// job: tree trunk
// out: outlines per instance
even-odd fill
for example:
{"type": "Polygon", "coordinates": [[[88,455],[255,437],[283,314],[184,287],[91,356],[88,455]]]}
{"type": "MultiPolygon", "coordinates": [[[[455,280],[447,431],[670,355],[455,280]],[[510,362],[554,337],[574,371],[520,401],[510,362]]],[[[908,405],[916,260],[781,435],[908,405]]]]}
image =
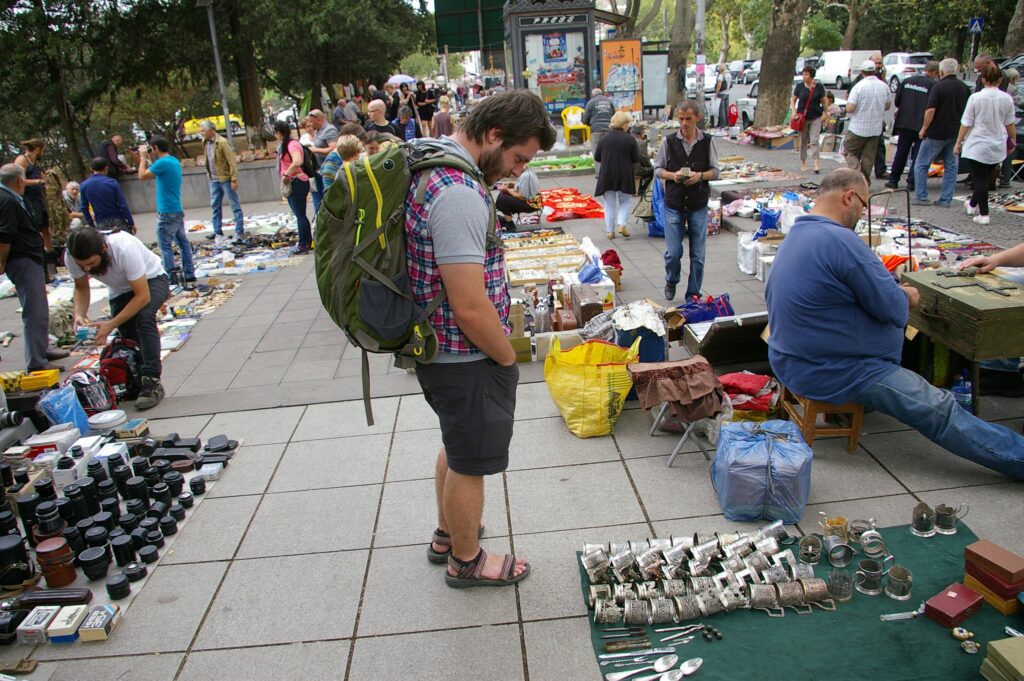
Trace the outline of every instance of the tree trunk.
{"type": "Polygon", "coordinates": [[[967,33],[965,29],[956,29],[955,44],[955,58],[963,65],[965,60],[964,57],[964,51],[967,44],[967,33]]]}
{"type": "Polygon", "coordinates": [[[1008,27],[1003,48],[1003,54],[1008,57],[1024,51],[1024,0],[1017,0],[1015,11],[1008,27]]]}
{"type": "MultiPolygon", "coordinates": [[[[648,26],[661,12],[662,0],[655,0],[650,10],[635,23],[633,35],[642,35],[648,26]]],[[[636,1],[639,7],[639,0],[636,1]]]]}
{"type": "Polygon", "coordinates": [[[729,32],[731,21],[731,17],[726,15],[724,12],[720,16],[720,25],[722,33],[722,44],[720,49],[719,62],[721,64],[725,64],[728,60],[730,47],[729,36],[729,32]]]}
{"type": "Polygon", "coordinates": [[[802,25],[811,0],[773,0],[769,31],[766,44],[776,47],[763,53],[760,75],[760,87],[754,123],[755,127],[764,127],[781,124],[788,109],[793,85],[793,69],[798,54],[802,25]]]}
{"type": "Polygon", "coordinates": [[[693,18],[692,5],[690,0],[676,0],[675,7],[675,14],[671,34],[669,50],[669,71],[667,87],[667,103],[673,107],[685,98],[685,75],[688,55],[690,50],[693,18]]]}
{"type": "Polygon", "coordinates": [[[743,11],[740,11],[739,16],[739,22],[740,32],[743,37],[745,48],[745,59],[750,60],[754,59],[755,43],[755,37],[753,32],[748,30],[745,21],[745,16],[743,11]]]}
{"type": "Polygon", "coordinates": [[[65,139],[65,143],[72,174],[82,178],[87,176],[79,145],[75,122],[67,96],[67,90],[61,65],[55,55],[60,52],[50,47],[48,37],[52,34],[43,0],[34,0],[33,5],[38,13],[39,35],[43,58],[55,100],[55,104],[65,139]]]}
{"type": "Polygon", "coordinates": [[[860,19],[860,10],[852,0],[848,3],[849,20],[840,48],[842,50],[852,50],[854,47],[854,42],[860,19]]]}
{"type": "Polygon", "coordinates": [[[229,27],[233,37],[235,64],[247,140],[250,149],[256,148],[256,142],[260,137],[260,130],[263,120],[263,111],[260,92],[261,86],[254,51],[253,41],[247,29],[243,24],[240,17],[239,2],[230,3],[229,16],[229,27]]]}

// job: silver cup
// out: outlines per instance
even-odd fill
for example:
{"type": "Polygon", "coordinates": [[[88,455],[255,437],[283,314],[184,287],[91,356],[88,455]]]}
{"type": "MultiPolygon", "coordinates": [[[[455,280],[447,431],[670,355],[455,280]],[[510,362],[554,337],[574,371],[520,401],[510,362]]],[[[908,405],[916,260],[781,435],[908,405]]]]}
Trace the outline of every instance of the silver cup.
{"type": "Polygon", "coordinates": [[[890,569],[885,567],[885,563],[894,561],[894,557],[890,555],[881,561],[869,559],[859,561],[857,570],[854,575],[855,587],[858,592],[871,596],[880,595],[882,591],[882,579],[890,569]]]}
{"type": "Polygon", "coordinates": [[[935,532],[946,535],[954,535],[957,531],[957,524],[959,520],[966,516],[969,510],[969,506],[964,504],[957,508],[952,507],[944,504],[938,504],[935,509],[935,532]]]}
{"type": "Polygon", "coordinates": [[[912,588],[912,573],[902,565],[897,564],[892,566],[888,572],[886,585],[884,591],[887,596],[899,601],[904,601],[910,599],[912,588]]]}
{"type": "Polygon", "coordinates": [[[824,537],[823,546],[823,552],[833,567],[846,567],[852,563],[854,556],[854,549],[841,537],[832,535],[824,537]]]}

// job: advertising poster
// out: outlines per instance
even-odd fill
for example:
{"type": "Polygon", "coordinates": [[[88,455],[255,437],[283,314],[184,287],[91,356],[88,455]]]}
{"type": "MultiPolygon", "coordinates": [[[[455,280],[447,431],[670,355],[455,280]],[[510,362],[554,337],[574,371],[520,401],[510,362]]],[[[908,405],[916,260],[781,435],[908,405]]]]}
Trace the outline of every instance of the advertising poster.
{"type": "Polygon", "coordinates": [[[613,100],[616,109],[638,112],[643,109],[642,74],[642,48],[640,40],[630,39],[606,40],[601,43],[602,79],[606,95],[613,100]]]}
{"type": "Polygon", "coordinates": [[[569,31],[529,34],[524,37],[526,64],[529,75],[527,79],[529,89],[541,98],[549,114],[556,116],[569,106],[585,106],[587,100],[584,49],[584,36],[582,31],[569,31]]]}

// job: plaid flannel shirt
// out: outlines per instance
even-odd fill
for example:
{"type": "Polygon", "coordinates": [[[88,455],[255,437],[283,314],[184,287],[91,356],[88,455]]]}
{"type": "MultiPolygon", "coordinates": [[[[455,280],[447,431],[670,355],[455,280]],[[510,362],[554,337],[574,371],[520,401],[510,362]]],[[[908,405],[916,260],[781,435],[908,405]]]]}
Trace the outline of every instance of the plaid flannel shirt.
{"type": "MultiPolygon", "coordinates": [[[[462,183],[480,192],[481,201],[487,201],[486,189],[476,180],[455,168],[436,168],[421,172],[431,172],[422,205],[415,202],[414,194],[419,182],[419,173],[413,175],[410,191],[406,199],[406,251],[408,272],[415,301],[424,308],[440,293],[442,284],[440,273],[434,257],[433,243],[428,224],[428,218],[433,199],[446,187],[462,183]]],[[[510,307],[510,299],[506,283],[504,251],[499,245],[487,245],[484,266],[484,281],[488,298],[494,306],[507,336],[511,329],[507,324],[510,307]]],[[[466,355],[480,352],[464,334],[457,324],[450,304],[447,298],[428,319],[437,336],[439,352],[466,355]]],[[[500,224],[496,228],[500,238],[500,224]]]]}

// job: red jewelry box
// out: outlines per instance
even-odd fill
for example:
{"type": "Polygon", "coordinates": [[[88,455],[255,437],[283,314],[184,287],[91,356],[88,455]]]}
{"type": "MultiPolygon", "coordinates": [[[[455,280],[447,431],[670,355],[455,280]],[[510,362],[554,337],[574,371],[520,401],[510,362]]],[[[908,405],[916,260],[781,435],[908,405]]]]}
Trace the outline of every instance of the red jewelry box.
{"type": "Polygon", "coordinates": [[[957,626],[981,608],[984,598],[979,594],[961,583],[954,583],[929,600],[925,604],[925,615],[930,619],[945,627],[950,628],[957,626]]]}
{"type": "Polygon", "coordinates": [[[981,567],[991,574],[998,577],[1005,582],[1013,584],[1024,580],[1024,558],[1010,551],[987,540],[980,540],[964,548],[964,559],[981,567]]]}
{"type": "Polygon", "coordinates": [[[1013,599],[1024,590],[1024,581],[1013,583],[1008,583],[975,563],[969,561],[965,561],[965,573],[975,578],[982,584],[1004,599],[1013,599]]]}

